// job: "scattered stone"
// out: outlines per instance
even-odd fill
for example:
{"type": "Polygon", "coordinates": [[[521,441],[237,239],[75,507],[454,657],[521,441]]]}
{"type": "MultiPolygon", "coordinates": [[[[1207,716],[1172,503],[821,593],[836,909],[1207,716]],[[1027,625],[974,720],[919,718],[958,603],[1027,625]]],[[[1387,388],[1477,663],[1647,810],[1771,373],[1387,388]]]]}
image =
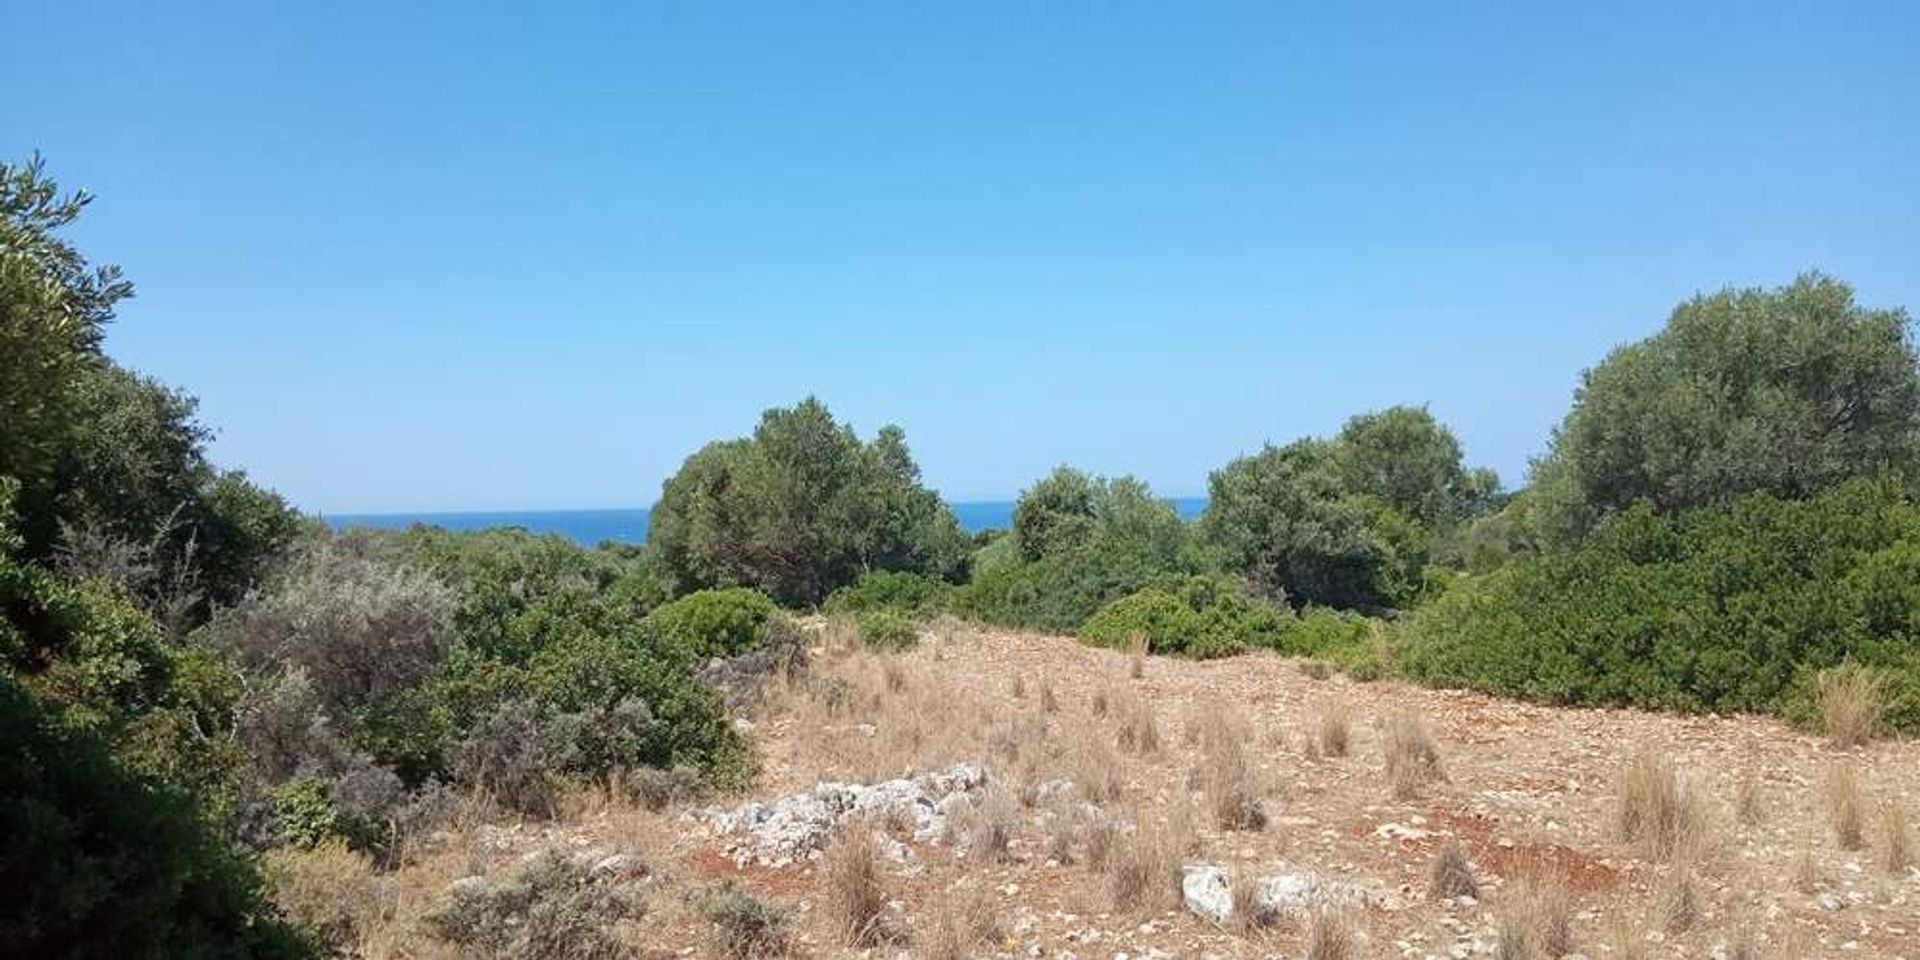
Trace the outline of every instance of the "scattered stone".
{"type": "Polygon", "coordinates": [[[962,763],[944,771],[868,785],[822,782],[806,793],[793,795],[770,803],[750,802],[731,809],[710,809],[701,814],[721,835],[742,834],[728,849],[736,863],[782,866],[806,859],[823,849],[840,826],[850,818],[866,818],[906,826],[916,841],[928,841],[944,833],[949,812],[987,784],[986,772],[979,765],[962,763]]]}
{"type": "MultiPolygon", "coordinates": [[[[1382,898],[1375,892],[1357,884],[1325,878],[1311,871],[1289,869],[1258,880],[1254,899],[1261,912],[1278,917],[1299,916],[1322,906],[1361,906],[1379,903],[1382,898]]],[[[1182,878],[1182,892],[1185,906],[1191,912],[1223,924],[1231,919],[1233,901],[1230,876],[1224,867],[1210,864],[1193,864],[1185,867],[1182,878]]]]}

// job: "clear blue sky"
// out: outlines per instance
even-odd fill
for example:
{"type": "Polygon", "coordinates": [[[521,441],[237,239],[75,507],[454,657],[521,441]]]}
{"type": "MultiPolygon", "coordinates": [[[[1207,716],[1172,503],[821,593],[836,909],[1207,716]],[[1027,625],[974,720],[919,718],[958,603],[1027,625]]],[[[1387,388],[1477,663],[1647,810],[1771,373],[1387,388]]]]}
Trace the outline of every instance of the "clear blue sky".
{"type": "Polygon", "coordinates": [[[1742,4],[1691,13],[1684,4],[954,4],[946,13],[921,5],[461,3],[11,4],[0,37],[0,147],[15,158],[40,149],[63,181],[100,195],[77,236],[93,256],[122,263],[140,288],[108,339],[113,356],[199,394],[221,464],[242,466],[312,511],[644,506],[683,457],[709,439],[746,432],[762,408],[816,393],[862,431],[902,424],[931,484],[955,499],[1008,497],[1058,462],[1142,476],[1169,496],[1203,492],[1207,470],[1266,441],[1330,432],[1355,411],[1423,401],[1460,433],[1470,456],[1516,483],[1566,408],[1579,373],[1615,344],[1651,333],[1680,298],[1726,285],[1778,285],[1812,267],[1852,280],[1866,304],[1920,306],[1920,4],[1742,4]]]}

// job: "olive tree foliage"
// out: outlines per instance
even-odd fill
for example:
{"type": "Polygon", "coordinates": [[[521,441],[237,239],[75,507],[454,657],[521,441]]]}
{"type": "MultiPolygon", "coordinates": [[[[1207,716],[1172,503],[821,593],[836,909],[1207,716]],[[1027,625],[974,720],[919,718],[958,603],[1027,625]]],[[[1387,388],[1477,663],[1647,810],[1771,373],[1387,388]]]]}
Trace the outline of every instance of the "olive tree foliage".
{"type": "Polygon", "coordinates": [[[1352,417],[1337,436],[1334,448],[1343,480],[1350,489],[1375,496],[1406,517],[1431,527],[1479,512],[1498,488],[1498,477],[1488,468],[1469,470],[1463,466],[1461,447],[1454,433],[1423,407],[1398,406],[1352,417]]]}
{"type": "Polygon", "coordinates": [[[665,485],[650,522],[649,549],[677,592],[750,585],[789,605],[812,605],[871,570],[893,570],[954,578],[964,564],[965,540],[950,509],[920,482],[920,474],[898,427],[885,427],[866,443],[814,398],[792,407],[766,410],[751,437],[713,443],[691,456],[665,485]]]}
{"type": "Polygon", "coordinates": [[[1533,467],[1538,535],[1551,546],[1570,547],[1604,518],[1642,500],[1663,514],[1728,502],[1755,491],[1798,500],[1845,481],[1891,470],[1911,473],[1920,436],[1920,387],[1908,316],[1900,309],[1874,310],[1858,306],[1847,283],[1811,273],[1780,289],[1726,289],[1679,305],[1659,334],[1614,350],[1602,363],[1585,373],[1570,412],[1554,435],[1550,452],[1533,467]]]}
{"type": "Polygon", "coordinates": [[[216,604],[236,602],[300,530],[301,521],[281,498],[207,462],[203,451],[212,433],[196,421],[194,397],[114,365],[99,353],[103,329],[133,288],[113,266],[94,266],[58,233],[74,221],[91,199],[83,193],[63,194],[36,159],[22,165],[0,164],[0,426],[0,474],[19,480],[18,517],[22,556],[35,562],[56,559],[71,576],[104,576],[156,613],[176,636],[216,604]]]}
{"type": "Polygon", "coordinates": [[[81,192],[63,194],[36,157],[21,165],[0,163],[0,426],[0,475],[13,476],[21,482],[22,533],[30,543],[47,540],[51,521],[35,508],[51,497],[52,475],[76,420],[80,375],[101,362],[100,345],[104,326],[113,319],[115,304],[133,293],[116,266],[94,267],[58,233],[76,219],[92,198],[81,192]]]}
{"type": "Polygon", "coordinates": [[[1499,479],[1489,469],[1465,469],[1458,439],[1423,408],[1396,407],[1352,418],[1333,440],[1305,439],[1234,460],[1210,476],[1208,508],[1200,523],[1202,538],[1228,568],[1244,575],[1262,596],[1302,603],[1366,610],[1401,606],[1416,599],[1423,587],[1423,574],[1435,539],[1489,508],[1497,496],[1499,479]]]}

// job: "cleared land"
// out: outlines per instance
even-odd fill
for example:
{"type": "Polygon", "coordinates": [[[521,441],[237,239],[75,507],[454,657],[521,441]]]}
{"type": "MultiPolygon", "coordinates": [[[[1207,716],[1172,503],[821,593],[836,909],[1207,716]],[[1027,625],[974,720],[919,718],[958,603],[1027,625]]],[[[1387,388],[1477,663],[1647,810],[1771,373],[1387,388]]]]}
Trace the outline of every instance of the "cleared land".
{"type": "MultiPolygon", "coordinates": [[[[761,915],[741,904],[772,905],[787,911],[785,948],[792,956],[1379,957],[1545,956],[1562,949],[1590,957],[1920,957],[1920,871],[1910,864],[1914,813],[1920,810],[1920,745],[1882,740],[1843,750],[1765,717],[1677,717],[1633,711],[1555,709],[1454,692],[1310,676],[1303,663],[1260,654],[1201,663],[1153,657],[1136,679],[1127,656],[1069,640],[941,624],[905,653],[863,651],[829,627],[807,678],[776,683],[751,716],[767,765],[752,794],[649,811],[579,795],[559,821],[498,822],[478,815],[430,838],[356,910],[354,941],[370,956],[454,955],[421,921],[464,876],[500,883],[549,848],[590,864],[630,854],[602,872],[645,900],[644,917],[611,925],[612,941],[643,956],[702,956],[778,948],[779,935],[753,939],[761,915]],[[882,834],[869,846],[771,866],[738,855],[744,834],[719,834],[703,811],[809,792],[820,780],[866,782],[948,769],[958,762],[984,766],[990,783],[945,806],[947,827],[919,841],[899,816],[847,822],[882,834]],[[1236,915],[1218,922],[1188,910],[1179,887],[1187,866],[1221,866],[1236,915]],[[1308,885],[1306,909],[1261,910],[1253,888],[1272,876],[1308,885]],[[1456,841],[1477,895],[1440,896],[1465,890],[1458,856],[1445,857],[1440,891],[1430,891],[1435,861],[1456,841]],[[1839,828],[1850,802],[1860,822],[1860,845],[1850,850],[1839,828]],[[713,917],[732,924],[733,941],[720,939],[713,917]]],[[[341,890],[360,883],[342,867],[341,890]]]]}

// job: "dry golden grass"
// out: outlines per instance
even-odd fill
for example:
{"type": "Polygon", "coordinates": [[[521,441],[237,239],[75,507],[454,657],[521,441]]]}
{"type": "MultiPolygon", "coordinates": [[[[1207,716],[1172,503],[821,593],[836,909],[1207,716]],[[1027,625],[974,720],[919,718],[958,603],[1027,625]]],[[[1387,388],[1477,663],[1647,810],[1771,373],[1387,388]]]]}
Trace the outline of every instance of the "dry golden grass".
{"type": "Polygon", "coordinates": [[[368,857],[348,849],[343,843],[333,842],[308,851],[285,848],[270,853],[265,863],[276,903],[288,918],[315,931],[329,948],[341,952],[358,952],[357,948],[376,937],[378,929],[393,921],[391,906],[383,902],[374,865],[368,857]]]}
{"type": "Polygon", "coordinates": [[[1864,847],[1865,813],[1861,789],[1853,767],[1847,764],[1837,764],[1829,770],[1826,782],[1826,798],[1829,822],[1839,846],[1845,850],[1856,850],[1864,847]]]}
{"type": "Polygon", "coordinates": [[[1457,839],[1450,839],[1431,860],[1428,876],[1428,897],[1438,899],[1479,895],[1479,888],[1466,853],[1457,839]]]}
{"type": "Polygon", "coordinates": [[[1020,824],[1020,806],[1014,795],[1006,789],[993,788],[963,808],[959,820],[963,825],[967,856],[972,859],[1001,863],[1007,859],[1010,844],[1020,824]]]}
{"type": "Polygon", "coordinates": [[[1109,690],[1102,688],[1094,691],[1090,698],[1089,705],[1092,716],[1096,718],[1105,718],[1110,711],[1111,694],[1109,690]]]}
{"type": "Polygon", "coordinates": [[[1321,713],[1318,719],[1316,741],[1320,752],[1327,757],[1344,757],[1349,753],[1351,737],[1351,716],[1349,708],[1344,705],[1337,705],[1321,713]]]}
{"type": "Polygon", "coordinates": [[[1231,911],[1230,921],[1235,932],[1242,936],[1255,936],[1277,925],[1282,917],[1277,911],[1263,906],[1258,898],[1259,886],[1257,877],[1247,871],[1235,871],[1230,879],[1231,911]]]}
{"type": "Polygon", "coordinates": [[[1060,708],[1052,680],[1043,680],[1040,689],[1040,699],[1043,712],[1050,714],[1058,713],[1060,708]]]}
{"type": "Polygon", "coordinates": [[[1246,754],[1246,744],[1253,739],[1252,732],[1221,703],[1216,701],[1208,704],[1191,717],[1188,729],[1194,733],[1203,752],[1200,780],[1206,792],[1217,826],[1227,830],[1258,830],[1265,826],[1267,818],[1260,800],[1265,790],[1246,754]]]}
{"type": "Polygon", "coordinates": [[[1636,844],[1650,857],[1661,860],[1670,859],[1678,852],[1703,848],[1709,825],[1704,806],[1700,800],[1678,777],[1671,762],[1664,756],[1651,750],[1642,750],[1619,776],[1619,805],[1617,815],[1617,831],[1623,841],[1636,844]]]}
{"type": "Polygon", "coordinates": [[[1572,904],[1563,877],[1551,871],[1535,871],[1519,878],[1502,898],[1498,919],[1496,953],[1502,960],[1541,960],[1561,957],[1572,951],[1572,904]]]}
{"type": "Polygon", "coordinates": [[[1753,827],[1765,821],[1765,808],[1759,778],[1750,771],[1739,780],[1734,803],[1736,819],[1744,826],[1753,827]]]}
{"type": "Polygon", "coordinates": [[[1447,779],[1436,747],[1419,718],[1413,712],[1401,710],[1392,714],[1385,724],[1382,741],[1387,779],[1395,799],[1408,799],[1418,796],[1427,784],[1447,779]]]}
{"type": "Polygon", "coordinates": [[[1298,668],[1303,675],[1315,680],[1327,680],[1331,674],[1331,668],[1325,661],[1317,660],[1302,660],[1298,668]]]}
{"type": "Polygon", "coordinates": [[[1118,723],[1118,743],[1122,750],[1137,755],[1148,755],[1158,753],[1161,748],[1161,738],[1155,713],[1151,704],[1128,691],[1117,697],[1114,709],[1118,723]]]}
{"type": "Polygon", "coordinates": [[[1128,674],[1131,679],[1139,680],[1145,677],[1149,647],[1148,637],[1143,633],[1135,633],[1128,637],[1126,645],[1126,653],[1128,664],[1128,674]]]}
{"type": "Polygon", "coordinates": [[[934,892],[937,902],[930,911],[931,917],[917,939],[915,954],[921,960],[967,960],[977,955],[976,946],[997,937],[998,925],[992,903],[976,891],[934,892]]]}
{"type": "Polygon", "coordinates": [[[1309,960],[1358,960],[1363,956],[1359,932],[1351,916],[1342,910],[1323,909],[1315,912],[1308,927],[1305,956],[1309,960]]]}
{"type": "Polygon", "coordinates": [[[1102,730],[1088,722],[1066,727],[1065,755],[1068,775],[1075,783],[1077,791],[1082,798],[1097,804],[1105,804],[1120,799],[1124,784],[1124,774],[1114,748],[1102,730]]]}
{"type": "Polygon", "coordinates": [[[1814,706],[1824,732],[1835,746],[1850,747],[1866,743],[1878,733],[1885,710],[1888,685],[1883,674],[1870,668],[1849,662],[1820,672],[1816,680],[1813,693],[1814,706]]]}
{"type": "Polygon", "coordinates": [[[1027,693],[1025,675],[1023,674],[1015,674],[1010,683],[1010,695],[1015,700],[1021,700],[1025,698],[1027,693]]]}
{"type": "Polygon", "coordinates": [[[821,904],[835,933],[843,942],[856,947],[874,946],[890,938],[885,922],[886,896],[882,871],[880,846],[874,830],[864,823],[854,822],[848,824],[827,850],[821,872],[821,904]]]}
{"type": "Polygon", "coordinates": [[[1179,887],[1185,843],[1177,825],[1161,826],[1140,817],[1133,832],[1116,839],[1107,859],[1108,886],[1112,907],[1119,912],[1152,911],[1169,908],[1179,902],[1179,887]]]}
{"type": "Polygon", "coordinates": [[[1703,907],[1696,882],[1693,862],[1688,856],[1675,859],[1656,887],[1653,902],[1653,926],[1670,935],[1679,935],[1692,929],[1700,920],[1703,907]]]}
{"type": "Polygon", "coordinates": [[[1881,866],[1890,876],[1901,877],[1905,875],[1913,862],[1911,835],[1903,803],[1897,796],[1888,796],[1880,803],[1877,822],[1877,847],[1881,866]]]}
{"type": "Polygon", "coordinates": [[[1803,846],[1795,858],[1792,879],[1793,886],[1799,893],[1811,895],[1819,888],[1819,875],[1812,845],[1808,843],[1803,846]]]}

